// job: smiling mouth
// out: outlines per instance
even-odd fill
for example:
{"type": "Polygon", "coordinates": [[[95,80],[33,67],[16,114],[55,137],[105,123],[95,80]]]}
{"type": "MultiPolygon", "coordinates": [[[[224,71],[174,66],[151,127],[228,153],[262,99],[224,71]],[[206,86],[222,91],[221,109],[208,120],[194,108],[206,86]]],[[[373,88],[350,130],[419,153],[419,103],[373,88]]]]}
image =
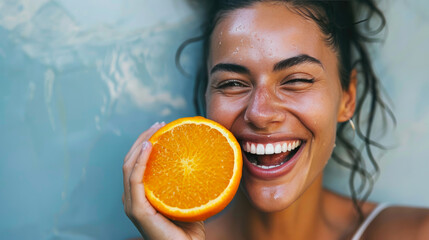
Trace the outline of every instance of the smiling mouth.
{"type": "Polygon", "coordinates": [[[242,143],[242,148],[245,155],[249,162],[258,167],[264,169],[270,169],[275,168],[281,166],[290,160],[298,151],[302,144],[302,140],[294,140],[292,141],[288,141],[264,144],[260,143],[256,143],[246,142],[242,143]]]}

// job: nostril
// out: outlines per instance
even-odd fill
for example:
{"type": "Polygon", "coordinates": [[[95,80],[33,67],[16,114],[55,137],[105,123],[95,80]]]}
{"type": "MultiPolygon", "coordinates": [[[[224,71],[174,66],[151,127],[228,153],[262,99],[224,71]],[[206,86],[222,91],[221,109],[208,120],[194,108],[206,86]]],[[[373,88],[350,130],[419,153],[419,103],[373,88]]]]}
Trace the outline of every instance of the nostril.
{"type": "Polygon", "coordinates": [[[275,107],[269,107],[271,108],[259,109],[247,109],[247,110],[244,115],[244,121],[250,125],[255,126],[253,127],[258,128],[262,129],[265,128],[272,123],[276,123],[280,122],[284,120],[284,113],[279,109],[273,108],[275,107]]]}
{"type": "Polygon", "coordinates": [[[260,86],[255,89],[251,97],[248,101],[248,104],[244,114],[244,121],[253,127],[259,129],[264,129],[268,127],[270,123],[282,121],[284,113],[282,110],[282,105],[273,94],[266,86],[260,86]]]}

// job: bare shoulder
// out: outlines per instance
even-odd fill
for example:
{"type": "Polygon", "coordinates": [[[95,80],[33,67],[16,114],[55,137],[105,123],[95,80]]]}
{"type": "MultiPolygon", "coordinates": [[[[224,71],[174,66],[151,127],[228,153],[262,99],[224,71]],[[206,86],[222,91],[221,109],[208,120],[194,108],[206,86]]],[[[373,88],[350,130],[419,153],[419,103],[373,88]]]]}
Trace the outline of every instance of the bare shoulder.
{"type": "Polygon", "coordinates": [[[392,206],[382,211],[373,221],[368,227],[364,235],[364,239],[414,239],[418,240],[429,239],[429,209],[427,208],[408,207],[400,206],[392,206]]]}

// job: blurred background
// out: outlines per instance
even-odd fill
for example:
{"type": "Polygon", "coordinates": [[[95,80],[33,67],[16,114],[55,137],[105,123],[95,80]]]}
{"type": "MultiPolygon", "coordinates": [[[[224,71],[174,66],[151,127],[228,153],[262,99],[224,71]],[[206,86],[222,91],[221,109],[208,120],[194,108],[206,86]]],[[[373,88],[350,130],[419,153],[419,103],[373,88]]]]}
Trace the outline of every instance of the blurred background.
{"type": "MultiPolygon", "coordinates": [[[[121,0],[0,0],[0,239],[125,239],[139,235],[124,213],[121,199],[122,191],[122,166],[123,158],[138,135],[156,121],[168,122],[176,118],[196,115],[192,104],[193,72],[199,64],[200,44],[193,44],[186,48],[181,58],[182,65],[192,76],[184,77],[175,66],[175,51],[182,42],[199,34],[199,13],[183,0],[121,0]]],[[[427,63],[429,36],[429,2],[423,0],[383,1],[381,6],[389,22],[384,44],[377,44],[371,48],[376,71],[382,79],[384,88],[391,98],[398,123],[396,130],[388,136],[391,149],[380,158],[381,173],[370,200],[429,207],[429,191],[425,183],[429,182],[429,103],[429,72],[427,63]]],[[[329,163],[324,185],[345,195],[349,194],[348,172],[334,163],[329,163]]]]}

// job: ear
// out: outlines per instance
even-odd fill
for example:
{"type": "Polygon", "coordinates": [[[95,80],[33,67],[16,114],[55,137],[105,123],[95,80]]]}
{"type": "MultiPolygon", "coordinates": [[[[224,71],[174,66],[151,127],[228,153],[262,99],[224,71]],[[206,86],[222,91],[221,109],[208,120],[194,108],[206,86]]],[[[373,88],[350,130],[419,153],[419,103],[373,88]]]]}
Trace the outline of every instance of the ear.
{"type": "Polygon", "coordinates": [[[344,90],[343,91],[340,107],[338,114],[337,121],[340,122],[344,122],[350,119],[353,115],[355,110],[356,104],[356,99],[357,77],[357,71],[358,70],[354,69],[351,72],[350,77],[350,81],[348,89],[344,90]]]}

